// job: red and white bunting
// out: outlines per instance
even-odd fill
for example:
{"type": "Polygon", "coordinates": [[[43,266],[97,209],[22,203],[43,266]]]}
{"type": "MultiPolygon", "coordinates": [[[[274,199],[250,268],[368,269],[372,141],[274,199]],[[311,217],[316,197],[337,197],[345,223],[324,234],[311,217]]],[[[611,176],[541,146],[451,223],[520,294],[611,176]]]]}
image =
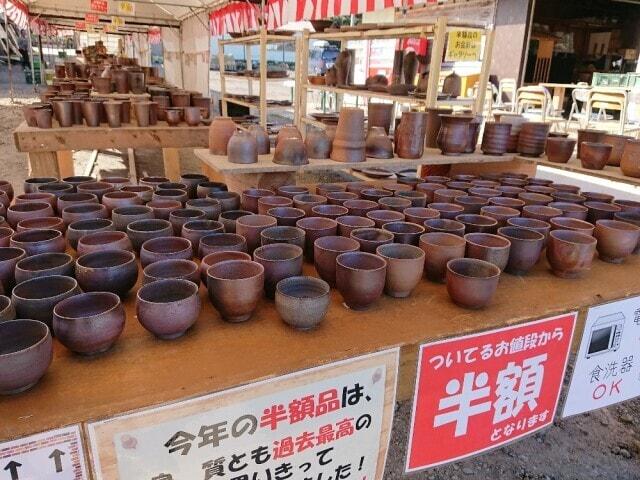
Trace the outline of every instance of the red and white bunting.
{"type": "Polygon", "coordinates": [[[160,27],[150,27],[148,30],[148,40],[149,44],[159,44],[162,42],[162,38],[161,31],[160,27]]]}
{"type": "Polygon", "coordinates": [[[0,12],[4,12],[4,6],[6,1],[7,18],[11,21],[16,24],[17,27],[21,29],[27,29],[29,22],[29,11],[27,6],[19,0],[2,0],[0,3],[0,12]]]}
{"type": "Polygon", "coordinates": [[[210,13],[210,30],[212,36],[220,36],[226,33],[234,33],[258,29],[258,19],[259,11],[258,6],[242,2],[233,2],[222,8],[210,13]]]}

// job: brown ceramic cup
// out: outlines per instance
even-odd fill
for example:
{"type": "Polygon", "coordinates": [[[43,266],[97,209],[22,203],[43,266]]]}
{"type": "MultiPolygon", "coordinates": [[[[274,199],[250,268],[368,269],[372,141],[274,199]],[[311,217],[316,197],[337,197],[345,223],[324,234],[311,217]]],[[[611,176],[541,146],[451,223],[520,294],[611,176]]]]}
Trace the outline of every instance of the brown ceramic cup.
{"type": "Polygon", "coordinates": [[[369,218],[357,216],[350,215],[346,215],[338,218],[336,220],[338,224],[338,233],[340,236],[350,238],[351,233],[354,229],[361,228],[371,228],[376,226],[375,221],[369,218]]]}
{"type": "Polygon", "coordinates": [[[596,250],[596,245],[597,241],[593,236],[580,232],[568,230],[554,230],[550,233],[549,242],[547,248],[546,256],[553,273],[558,277],[570,279],[583,277],[590,270],[596,250]]]}
{"type": "Polygon", "coordinates": [[[296,329],[305,331],[317,327],[326,316],[330,303],[330,286],[324,281],[317,278],[305,276],[296,276],[285,279],[278,282],[275,295],[275,305],[278,313],[284,322],[296,329]]]}
{"type": "Polygon", "coordinates": [[[296,226],[305,231],[305,257],[308,262],[313,262],[314,258],[314,244],[316,239],[327,236],[334,236],[337,234],[338,224],[336,220],[322,217],[307,217],[297,221],[296,226]]]}
{"type": "Polygon", "coordinates": [[[253,260],[264,267],[264,287],[267,298],[273,299],[275,295],[276,286],[279,281],[289,277],[302,275],[303,257],[303,249],[297,245],[282,243],[264,245],[256,249],[253,253],[253,260]]]}
{"type": "Polygon", "coordinates": [[[360,245],[356,240],[342,236],[327,236],[316,239],[314,243],[314,264],[319,276],[331,286],[335,286],[336,282],[336,260],[337,256],[343,253],[357,251],[360,249],[360,245]]]}
{"type": "Polygon", "coordinates": [[[637,246],[640,239],[640,227],[629,223],[616,220],[597,220],[593,234],[597,241],[596,247],[600,259],[609,263],[619,264],[623,262],[625,258],[633,253],[637,246]]]}
{"type": "Polygon", "coordinates": [[[353,310],[364,310],[368,308],[380,298],[384,290],[386,276],[387,262],[382,258],[371,253],[359,252],[349,252],[338,255],[336,259],[336,285],[344,300],[346,305],[353,310]]]}
{"type": "Polygon", "coordinates": [[[497,266],[502,272],[506,268],[509,258],[509,253],[511,244],[509,240],[503,237],[496,235],[484,233],[469,233],[464,236],[467,243],[466,248],[466,257],[487,261],[497,266]]]}
{"type": "Polygon", "coordinates": [[[465,239],[460,236],[454,234],[441,232],[431,232],[425,234],[420,237],[419,246],[425,253],[425,273],[428,279],[434,282],[443,283],[446,277],[446,266],[448,261],[457,258],[463,258],[465,254],[466,243],[465,239]]]}
{"type": "Polygon", "coordinates": [[[35,278],[23,282],[19,284],[13,289],[11,299],[19,318],[28,318],[41,321],[49,326],[52,324],[53,309],[59,302],[81,292],[77,282],[74,278],[65,276],[56,275],[52,276],[35,278]]]}
{"type": "Polygon", "coordinates": [[[360,249],[362,252],[375,253],[377,248],[381,245],[392,243],[394,240],[394,233],[377,228],[362,228],[353,230],[350,237],[355,240],[360,244],[360,249]]]}
{"type": "Polygon", "coordinates": [[[261,245],[261,232],[266,229],[277,225],[277,222],[275,218],[267,215],[256,214],[243,216],[236,220],[236,233],[245,237],[247,244],[248,251],[250,254],[261,245]]]}
{"type": "Polygon", "coordinates": [[[208,268],[217,263],[228,260],[246,260],[251,261],[252,259],[249,253],[237,251],[217,251],[209,254],[202,258],[199,268],[200,276],[201,280],[206,286],[207,282],[207,272],[208,268]]]}
{"type": "Polygon", "coordinates": [[[200,268],[194,261],[182,259],[168,259],[152,263],[143,269],[143,277],[142,282],[145,284],[164,279],[171,278],[183,279],[191,281],[197,285],[200,285],[200,268]]]}
{"type": "Polygon", "coordinates": [[[233,323],[243,322],[250,319],[263,295],[264,287],[264,267],[257,262],[242,260],[227,260],[213,265],[207,270],[209,298],[224,320],[233,323]]]}
{"type": "Polygon", "coordinates": [[[200,238],[198,255],[201,259],[212,253],[224,251],[231,251],[248,252],[246,239],[242,236],[234,233],[216,233],[200,238]]]}
{"type": "Polygon", "coordinates": [[[143,267],[160,260],[171,259],[185,259],[190,260],[193,255],[193,248],[191,242],[187,239],[179,237],[161,237],[148,240],[143,243],[140,250],[140,262],[143,267]]]}
{"type": "Polygon", "coordinates": [[[143,219],[131,222],[127,225],[126,230],[127,235],[131,241],[135,251],[139,252],[144,242],[151,239],[165,237],[169,237],[173,235],[173,228],[168,220],[158,219],[143,219]]]}
{"type": "Polygon", "coordinates": [[[406,244],[392,243],[380,246],[376,250],[376,254],[386,260],[387,264],[385,287],[385,293],[390,296],[396,298],[404,298],[409,297],[422,278],[424,272],[425,254],[422,249],[412,245],[406,244]]]}
{"type": "Polygon", "coordinates": [[[460,258],[458,259],[450,260],[447,264],[446,284],[448,293],[453,302],[457,305],[469,309],[479,309],[486,308],[492,301],[497,290],[501,271],[497,266],[492,263],[477,259],[471,258],[460,258]]]}
{"type": "Polygon", "coordinates": [[[522,227],[503,227],[498,230],[498,234],[511,242],[511,246],[509,256],[509,260],[505,271],[514,275],[526,275],[539,261],[543,247],[544,247],[545,237],[542,233],[522,227]]]}
{"type": "Polygon", "coordinates": [[[123,250],[101,251],[86,254],[76,259],[75,275],[82,291],[107,291],[123,296],[131,290],[137,281],[138,273],[138,268],[135,255],[131,252],[123,250]]]}

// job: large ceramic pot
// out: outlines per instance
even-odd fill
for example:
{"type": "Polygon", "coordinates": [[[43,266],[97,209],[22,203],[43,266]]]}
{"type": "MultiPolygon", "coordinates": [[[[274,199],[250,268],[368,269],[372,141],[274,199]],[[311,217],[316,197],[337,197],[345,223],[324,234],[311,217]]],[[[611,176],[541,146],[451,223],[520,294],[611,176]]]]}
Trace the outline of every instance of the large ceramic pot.
{"type": "Polygon", "coordinates": [[[426,111],[425,144],[426,148],[437,148],[438,146],[437,142],[438,134],[440,130],[442,122],[441,119],[441,115],[449,115],[453,113],[453,110],[449,108],[427,108],[426,111]]]}
{"type": "Polygon", "coordinates": [[[371,102],[368,103],[367,118],[367,123],[369,131],[373,127],[382,127],[388,136],[393,117],[394,107],[394,103],[387,103],[371,102]]]}
{"type": "Polygon", "coordinates": [[[582,158],[582,143],[587,142],[602,143],[607,132],[605,130],[589,129],[578,129],[577,134],[577,158],[580,159],[582,158]]]}
{"type": "Polygon", "coordinates": [[[304,142],[309,159],[327,159],[330,157],[332,142],[325,130],[319,129],[312,129],[308,131],[304,142]]]}
{"type": "Polygon", "coordinates": [[[424,150],[427,115],[423,112],[404,112],[397,130],[397,135],[396,152],[400,158],[416,159],[422,157],[424,150]]]}
{"type": "Polygon", "coordinates": [[[354,310],[365,310],[378,300],[384,291],[386,277],[387,263],[383,258],[370,253],[358,252],[341,253],[336,259],[336,284],[348,307],[354,310]]]}
{"type": "Polygon", "coordinates": [[[576,145],[576,141],[572,139],[560,137],[549,137],[547,140],[545,149],[547,158],[550,162],[559,163],[567,163],[571,158],[576,145]]]}
{"type": "Polygon", "coordinates": [[[215,155],[227,155],[227,147],[230,139],[236,131],[236,124],[230,117],[217,117],[213,119],[209,128],[209,152],[215,155]]]}
{"type": "Polygon", "coordinates": [[[229,260],[212,265],[207,272],[207,279],[209,298],[224,320],[234,323],[243,322],[249,320],[256,308],[264,290],[264,268],[260,263],[244,260],[229,260]]]}
{"type": "Polygon", "coordinates": [[[141,94],[145,93],[145,76],[144,72],[138,71],[128,71],[128,80],[129,86],[131,93],[136,94],[141,94]]]}
{"type": "Polygon", "coordinates": [[[507,152],[508,145],[511,132],[512,125],[507,123],[489,122],[485,123],[481,147],[482,152],[487,155],[502,155],[507,152]]]}
{"type": "Polygon", "coordinates": [[[237,130],[231,137],[228,142],[227,149],[228,160],[230,163],[245,164],[257,163],[258,159],[257,142],[254,136],[248,132],[243,130],[237,130]]]}
{"type": "Polygon", "coordinates": [[[581,163],[583,168],[595,170],[602,170],[608,163],[613,148],[612,144],[588,142],[582,142],[581,147],[581,163]]]}
{"type": "Polygon", "coordinates": [[[623,152],[620,163],[620,167],[624,175],[637,178],[640,178],[640,140],[627,140],[623,152]]]}
{"type": "Polygon", "coordinates": [[[459,155],[464,153],[468,142],[469,130],[469,124],[475,117],[468,115],[440,115],[441,121],[441,127],[437,139],[437,143],[443,155],[459,155]]]}
{"type": "Polygon", "coordinates": [[[612,150],[608,160],[607,165],[614,166],[620,166],[622,155],[627,141],[634,138],[626,135],[622,135],[606,133],[603,137],[602,143],[612,145],[612,150]]]}
{"type": "Polygon", "coordinates": [[[527,122],[522,125],[519,135],[518,142],[518,153],[524,156],[534,157],[538,157],[544,153],[546,143],[551,124],[544,122],[527,122]]]}
{"type": "Polygon", "coordinates": [[[343,107],[340,111],[340,115],[331,153],[331,159],[340,162],[362,162],[366,160],[365,153],[364,111],[358,108],[343,107]]]}

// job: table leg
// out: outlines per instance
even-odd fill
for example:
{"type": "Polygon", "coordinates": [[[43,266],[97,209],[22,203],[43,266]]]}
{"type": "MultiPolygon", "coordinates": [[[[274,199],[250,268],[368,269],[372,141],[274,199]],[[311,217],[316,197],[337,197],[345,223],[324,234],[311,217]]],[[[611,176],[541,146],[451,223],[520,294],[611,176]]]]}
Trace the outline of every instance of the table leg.
{"type": "Polygon", "coordinates": [[[35,177],[54,177],[59,178],[61,177],[56,152],[29,152],[28,154],[29,171],[29,175],[35,177]]]}
{"type": "Polygon", "coordinates": [[[554,87],[553,92],[553,98],[552,100],[554,111],[558,111],[562,109],[564,99],[565,91],[565,87],[554,87]]]}
{"type": "Polygon", "coordinates": [[[163,152],[164,170],[166,177],[173,181],[177,181],[180,177],[181,173],[180,162],[179,150],[176,148],[162,148],[163,152]]]}

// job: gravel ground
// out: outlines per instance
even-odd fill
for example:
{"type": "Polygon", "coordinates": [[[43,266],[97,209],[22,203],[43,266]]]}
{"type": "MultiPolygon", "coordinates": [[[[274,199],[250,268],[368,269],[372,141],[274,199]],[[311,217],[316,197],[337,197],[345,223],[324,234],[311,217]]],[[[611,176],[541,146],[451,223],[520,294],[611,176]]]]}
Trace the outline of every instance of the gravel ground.
{"type": "MultiPolygon", "coordinates": [[[[403,476],[411,411],[411,401],[397,403],[393,432],[384,479],[473,480],[508,480],[512,479],[541,480],[582,480],[586,479],[625,480],[640,479],[640,399],[565,420],[557,420],[554,426],[523,440],[475,458],[407,476],[403,476]]],[[[12,130],[22,121],[21,104],[35,100],[32,86],[15,85],[15,105],[7,97],[7,82],[1,82],[0,88],[0,124],[0,157],[2,161],[2,178],[11,181],[20,191],[23,180],[28,176],[25,155],[16,151],[13,145],[12,130]]],[[[153,150],[136,150],[138,176],[163,174],[161,152],[153,150]]],[[[100,153],[93,175],[126,174],[128,168],[119,156],[100,153]]],[[[181,153],[182,171],[199,172],[198,162],[191,151],[184,149],[181,153]]],[[[84,170],[90,152],[75,152],[76,172],[84,170]]],[[[336,181],[331,175],[321,179],[315,178],[308,181],[336,181]]],[[[0,83],[4,75],[0,71],[0,83]]]]}

